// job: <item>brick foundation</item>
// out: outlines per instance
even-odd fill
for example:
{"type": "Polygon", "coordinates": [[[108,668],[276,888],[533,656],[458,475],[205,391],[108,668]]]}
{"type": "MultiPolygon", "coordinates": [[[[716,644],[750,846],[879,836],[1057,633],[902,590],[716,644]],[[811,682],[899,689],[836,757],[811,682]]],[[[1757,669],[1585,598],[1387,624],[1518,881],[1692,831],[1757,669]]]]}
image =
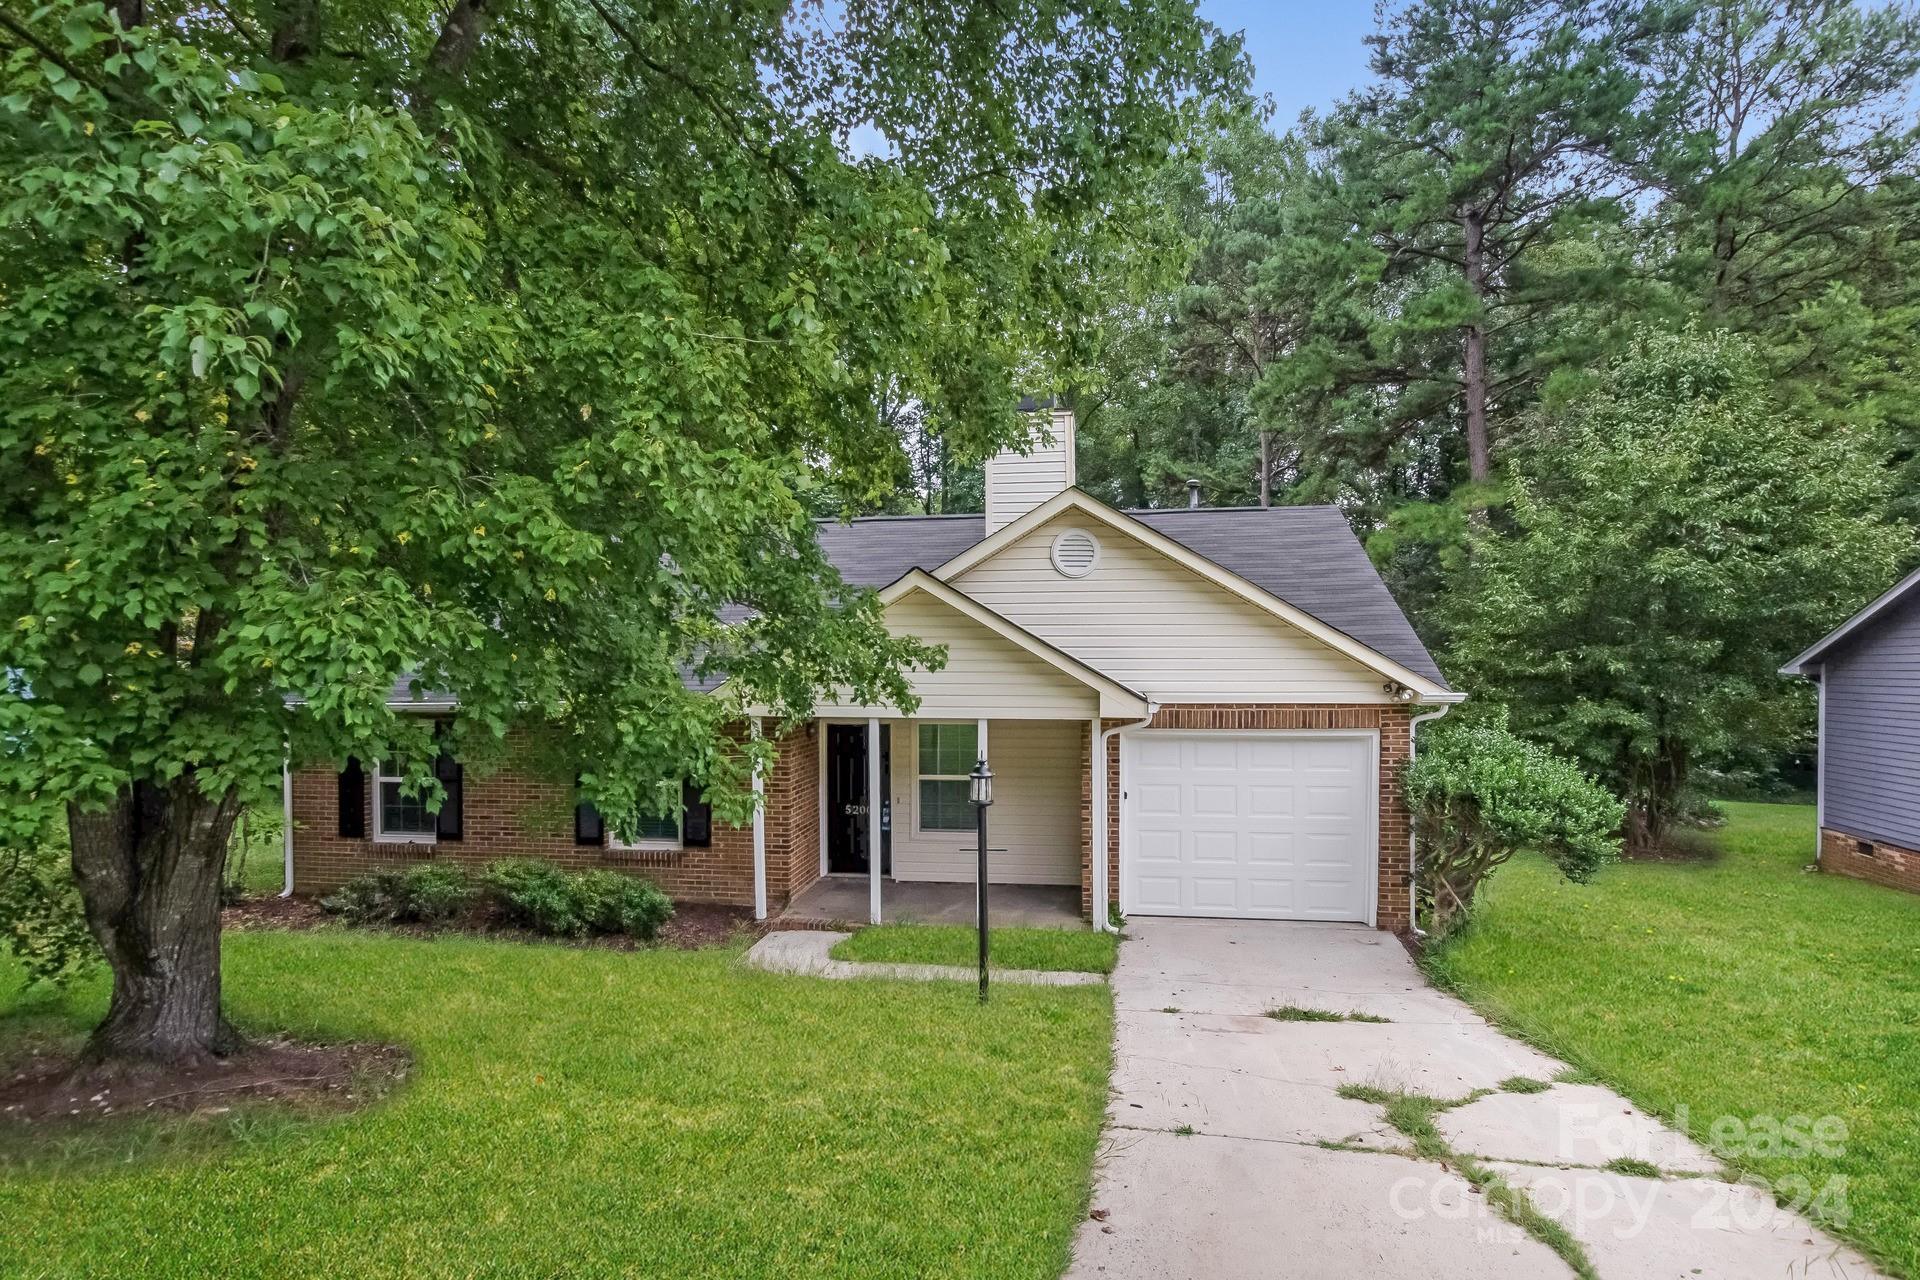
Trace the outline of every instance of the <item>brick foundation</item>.
{"type": "Polygon", "coordinates": [[[1823,872],[1845,876],[1920,894],[1920,853],[1895,845],[1823,827],[1820,834],[1820,868],[1823,872]]]}
{"type": "MultiPolygon", "coordinates": [[[[293,777],[295,893],[325,894],[354,876],[370,870],[428,860],[450,861],[475,870],[504,857],[539,857],[571,870],[606,868],[640,874],[678,901],[748,907],[753,905],[753,830],[714,820],[709,847],[667,851],[630,851],[574,844],[572,787],[508,770],[465,778],[462,839],[422,845],[339,837],[337,775],[328,768],[299,770],[293,777]]],[[[766,782],[766,838],[769,911],[776,912],[818,875],[817,750],[814,727],[805,726],[778,742],[778,759],[766,782]]],[[[371,781],[367,787],[363,829],[372,832],[371,781]]]]}
{"type": "MultiPolygon", "coordinates": [[[[1293,705],[1245,704],[1179,704],[1160,707],[1149,729],[1244,731],[1271,730],[1371,730],[1379,733],[1379,874],[1377,924],[1382,930],[1403,931],[1411,922],[1411,896],[1408,882],[1411,871],[1410,820],[1401,792],[1401,771],[1409,757],[1412,708],[1393,704],[1293,705]]],[[[1108,741],[1106,845],[1109,893],[1116,903],[1119,895],[1119,734],[1108,741]]],[[[1092,914],[1091,858],[1082,857],[1082,912],[1092,914]]],[[[1091,768],[1083,770],[1082,799],[1083,830],[1091,830],[1091,768]]],[[[1108,719],[1102,727],[1111,728],[1129,721],[1108,719]]]]}

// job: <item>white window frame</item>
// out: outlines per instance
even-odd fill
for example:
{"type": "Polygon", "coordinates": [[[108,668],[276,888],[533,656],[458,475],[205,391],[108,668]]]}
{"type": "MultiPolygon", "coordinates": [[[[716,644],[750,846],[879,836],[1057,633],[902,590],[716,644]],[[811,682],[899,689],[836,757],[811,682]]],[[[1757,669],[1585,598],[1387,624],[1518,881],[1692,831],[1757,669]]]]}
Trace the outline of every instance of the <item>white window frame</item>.
{"type": "Polygon", "coordinates": [[[438,840],[438,814],[428,814],[434,828],[426,832],[390,832],[386,830],[384,788],[386,783],[399,783],[404,781],[404,775],[386,773],[383,761],[375,761],[372,774],[373,794],[373,838],[376,843],[401,844],[436,844],[438,840]]]}
{"type": "Polygon", "coordinates": [[[620,840],[611,823],[605,825],[606,846],[609,850],[629,852],[681,851],[684,847],[685,808],[683,804],[674,812],[675,834],[672,838],[660,837],[643,837],[631,843],[620,840]]]}
{"type": "Polygon", "coordinates": [[[976,735],[975,753],[979,750],[979,729],[976,721],[941,721],[926,720],[915,722],[914,740],[915,758],[913,800],[916,834],[939,836],[966,835],[974,830],[972,825],[960,828],[925,826],[926,808],[922,798],[921,785],[924,781],[950,781],[971,782],[971,772],[956,775],[925,772],[926,753],[921,750],[920,729],[926,727],[963,727],[973,730],[976,735]]]}

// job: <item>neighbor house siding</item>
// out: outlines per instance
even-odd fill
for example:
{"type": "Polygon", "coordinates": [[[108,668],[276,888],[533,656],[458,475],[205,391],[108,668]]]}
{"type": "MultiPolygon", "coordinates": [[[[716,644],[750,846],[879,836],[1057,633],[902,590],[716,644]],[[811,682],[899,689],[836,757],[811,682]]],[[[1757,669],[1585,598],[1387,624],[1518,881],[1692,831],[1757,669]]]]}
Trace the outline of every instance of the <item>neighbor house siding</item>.
{"type": "MultiPolygon", "coordinates": [[[[1022,719],[1088,718],[1097,713],[1097,695],[1087,685],[923,591],[914,591],[885,608],[885,621],[891,632],[946,647],[946,663],[939,671],[914,670],[909,675],[914,692],[920,698],[919,715],[929,719],[1017,718],[1022,719]]],[[[840,718],[899,715],[897,708],[852,705],[843,701],[821,705],[822,714],[840,718]]]]}
{"type": "MultiPolygon", "coordinates": [[[[990,721],[987,746],[994,777],[988,846],[990,882],[1071,885],[1080,881],[1082,830],[1077,798],[1088,730],[1087,721],[990,721]]],[[[972,832],[921,831],[920,823],[917,721],[894,722],[892,758],[892,867],[896,880],[973,881],[977,873],[976,839],[972,832]]]]}
{"type": "Polygon", "coordinates": [[[1822,671],[1825,705],[1824,757],[1821,770],[1824,825],[1829,829],[1907,849],[1920,849],[1920,598],[1910,598],[1887,611],[1825,659],[1822,671]]]}
{"type": "Polygon", "coordinates": [[[954,579],[953,585],[980,603],[1116,681],[1163,703],[1387,702],[1383,676],[1119,531],[1071,513],[1050,521],[954,579]],[[1101,544],[1099,564],[1084,578],[1069,578],[1052,568],[1053,538],[1068,528],[1086,528],[1101,544]]]}

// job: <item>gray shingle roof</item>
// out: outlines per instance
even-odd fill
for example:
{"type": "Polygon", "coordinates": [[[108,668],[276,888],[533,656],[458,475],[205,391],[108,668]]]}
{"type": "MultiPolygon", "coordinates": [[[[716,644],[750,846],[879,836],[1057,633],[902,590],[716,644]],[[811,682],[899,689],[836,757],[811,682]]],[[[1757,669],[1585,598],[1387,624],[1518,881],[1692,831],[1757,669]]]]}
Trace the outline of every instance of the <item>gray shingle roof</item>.
{"type": "MultiPolygon", "coordinates": [[[[1330,506],[1291,506],[1270,508],[1207,508],[1128,511],[1124,513],[1370,648],[1445,686],[1445,679],[1372,564],[1338,508],[1330,506]]],[[[984,517],[977,515],[859,518],[848,524],[824,521],[817,527],[820,545],[845,579],[857,585],[880,588],[915,567],[932,571],[984,537],[984,517]]]]}

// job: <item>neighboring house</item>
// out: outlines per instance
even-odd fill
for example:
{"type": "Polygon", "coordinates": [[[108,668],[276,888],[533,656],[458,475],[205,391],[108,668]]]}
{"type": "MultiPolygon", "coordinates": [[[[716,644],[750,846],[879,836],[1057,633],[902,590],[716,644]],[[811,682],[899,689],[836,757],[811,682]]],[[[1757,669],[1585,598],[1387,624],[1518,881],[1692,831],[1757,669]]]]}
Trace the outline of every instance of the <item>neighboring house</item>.
{"type": "Polygon", "coordinates": [[[1910,575],[1780,670],[1784,674],[1804,676],[1817,682],[1819,694],[1817,773],[1818,861],[1823,870],[1920,892],[1920,571],[1910,575]]]}
{"type": "MultiPolygon", "coordinates": [[[[777,910],[824,874],[867,875],[877,917],[882,879],[972,882],[977,854],[966,776],[983,753],[996,774],[989,847],[994,882],[1079,886],[1082,911],[1104,921],[1110,901],[1126,913],[1353,921],[1395,930],[1408,924],[1412,848],[1399,783],[1417,705],[1459,702],[1336,508],[1119,511],[1074,489],[1073,417],[1056,411],[1050,443],[987,463],[985,516],[886,517],[820,525],[819,541],[847,581],[878,589],[890,628],[947,646],[944,669],[911,673],[920,706],[910,719],[891,708],[832,704],[782,738],[759,818],[745,829],[714,822],[694,795],[680,816],[649,824],[633,845],[617,844],[589,808],[575,809],[565,788],[505,772],[468,779],[443,761],[451,799],[437,819],[377,772],[302,770],[290,783],[292,873],[296,890],[315,893],[394,858],[449,857],[472,863],[524,853],[576,867],[619,866],[650,877],[677,899],[777,910]]],[[[399,704],[430,714],[447,704],[412,702],[399,690],[399,704]]]]}

